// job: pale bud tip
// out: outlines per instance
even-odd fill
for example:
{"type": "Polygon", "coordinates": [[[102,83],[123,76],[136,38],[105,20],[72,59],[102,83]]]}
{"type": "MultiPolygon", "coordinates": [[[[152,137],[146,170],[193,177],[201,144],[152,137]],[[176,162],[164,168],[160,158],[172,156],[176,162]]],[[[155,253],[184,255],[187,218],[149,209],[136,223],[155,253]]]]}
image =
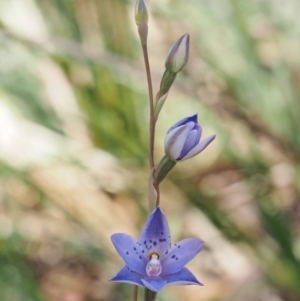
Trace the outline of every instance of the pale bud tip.
{"type": "Polygon", "coordinates": [[[147,8],[145,4],[144,0],[137,0],[135,7],[135,20],[138,27],[141,23],[148,23],[148,15],[147,8]]]}

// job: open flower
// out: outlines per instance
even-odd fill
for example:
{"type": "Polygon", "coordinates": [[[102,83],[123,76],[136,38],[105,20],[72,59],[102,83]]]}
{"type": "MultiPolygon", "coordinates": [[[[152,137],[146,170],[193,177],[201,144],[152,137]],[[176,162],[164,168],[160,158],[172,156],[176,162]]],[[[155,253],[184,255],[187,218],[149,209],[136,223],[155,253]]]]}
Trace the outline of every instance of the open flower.
{"type": "Polygon", "coordinates": [[[198,252],[202,249],[203,243],[201,240],[194,238],[185,239],[172,246],[171,241],[170,232],[167,220],[161,209],[158,206],[149,217],[141,233],[139,240],[135,239],[129,235],[122,233],[112,234],[111,239],[117,251],[126,264],[111,281],[128,283],[145,287],[152,291],[157,292],[161,290],[165,285],[175,284],[180,285],[186,285],[193,284],[202,285],[188,269],[184,267],[186,263],[193,259],[198,252]]]}
{"type": "Polygon", "coordinates": [[[165,152],[167,156],[171,159],[175,161],[182,161],[190,158],[196,155],[201,152],[215,139],[215,135],[211,135],[201,140],[202,128],[198,123],[198,119],[197,114],[184,118],[173,125],[168,131],[165,138],[165,152]]]}

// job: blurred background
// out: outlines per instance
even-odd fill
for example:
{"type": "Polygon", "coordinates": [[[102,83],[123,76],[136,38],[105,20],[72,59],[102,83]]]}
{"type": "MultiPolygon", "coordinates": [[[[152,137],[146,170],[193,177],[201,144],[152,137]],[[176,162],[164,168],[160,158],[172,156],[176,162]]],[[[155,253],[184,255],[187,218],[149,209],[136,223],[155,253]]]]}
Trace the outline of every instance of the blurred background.
{"type": "MultiPolygon", "coordinates": [[[[110,241],[110,234],[124,231],[136,237],[147,217],[147,192],[148,174],[147,143],[148,97],[142,54],[133,17],[134,0],[0,0],[0,301],[108,301],[131,300],[132,286],[108,282],[123,265],[110,241]]],[[[163,135],[171,125],[183,117],[198,112],[204,136],[215,133],[218,137],[202,154],[176,165],[161,188],[162,208],[168,217],[174,242],[191,235],[205,240],[205,247],[188,266],[205,286],[168,286],[158,296],[157,300],[217,301],[300,301],[300,20],[299,16],[300,2],[296,0],[187,0],[147,0],[150,15],[149,50],[155,94],[164,70],[164,61],[169,48],[183,33],[190,32],[191,42],[189,62],[177,78],[161,114],[157,127],[156,162],[163,156],[163,135]]]]}

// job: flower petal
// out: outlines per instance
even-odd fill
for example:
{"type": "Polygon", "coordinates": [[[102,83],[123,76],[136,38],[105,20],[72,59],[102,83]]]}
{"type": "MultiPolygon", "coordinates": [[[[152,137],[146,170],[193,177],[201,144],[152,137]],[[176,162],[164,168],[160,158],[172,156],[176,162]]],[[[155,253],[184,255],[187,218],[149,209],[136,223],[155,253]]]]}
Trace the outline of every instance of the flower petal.
{"type": "Polygon", "coordinates": [[[158,206],[154,211],[149,217],[147,221],[142,230],[139,242],[144,249],[146,258],[149,258],[149,255],[154,252],[158,253],[161,260],[166,254],[167,256],[168,251],[171,247],[171,241],[170,232],[167,220],[165,216],[158,206]]]}
{"type": "Polygon", "coordinates": [[[195,114],[184,118],[177,122],[169,129],[167,133],[168,133],[175,128],[179,127],[180,126],[185,125],[191,122],[195,123],[193,124],[198,124],[198,118],[197,114],[195,114]]]}
{"type": "Polygon", "coordinates": [[[159,277],[145,277],[141,280],[143,284],[143,285],[147,288],[155,292],[157,292],[161,290],[167,283],[168,282],[159,277]]]}
{"type": "Polygon", "coordinates": [[[186,139],[189,129],[188,130],[188,125],[183,125],[176,128],[175,128],[166,135],[164,144],[165,146],[165,152],[171,159],[176,160],[179,156],[185,143],[186,139]]]}
{"type": "Polygon", "coordinates": [[[146,275],[146,267],[147,261],[139,243],[135,239],[129,235],[122,233],[116,233],[111,236],[111,239],[118,253],[122,258],[130,270],[134,272],[138,273],[142,275],[146,275]]]}
{"type": "Polygon", "coordinates": [[[113,277],[110,281],[115,282],[122,282],[136,285],[143,286],[144,286],[141,279],[143,276],[137,273],[133,272],[126,266],[124,268],[119,271],[117,275],[113,277]]]}
{"type": "Polygon", "coordinates": [[[203,248],[204,242],[198,239],[194,238],[188,238],[179,242],[172,247],[167,256],[163,258],[161,262],[162,266],[162,272],[160,276],[163,276],[176,273],[180,271],[184,266],[187,263],[194,258],[197,253],[203,248]]]}
{"type": "Polygon", "coordinates": [[[215,139],[216,135],[210,135],[204,139],[188,153],[180,160],[182,161],[188,159],[196,155],[201,152],[215,139]]]}
{"type": "Polygon", "coordinates": [[[182,268],[180,271],[174,274],[167,275],[162,278],[167,281],[167,285],[189,285],[193,284],[200,285],[202,286],[203,284],[199,282],[193,274],[186,268],[182,268]]]}
{"type": "Polygon", "coordinates": [[[179,160],[187,154],[188,154],[190,150],[191,150],[199,143],[201,135],[201,127],[197,126],[199,127],[196,129],[191,130],[188,134],[183,148],[180,154],[179,160]]]}

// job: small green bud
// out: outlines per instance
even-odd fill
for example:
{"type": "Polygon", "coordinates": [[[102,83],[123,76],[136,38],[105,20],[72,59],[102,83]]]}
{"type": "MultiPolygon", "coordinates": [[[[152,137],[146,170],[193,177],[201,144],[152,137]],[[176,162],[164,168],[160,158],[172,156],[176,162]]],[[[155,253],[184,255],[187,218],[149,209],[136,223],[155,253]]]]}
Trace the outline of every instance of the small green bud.
{"type": "Polygon", "coordinates": [[[147,8],[145,4],[144,0],[137,0],[135,8],[135,20],[138,27],[141,23],[143,23],[147,24],[148,22],[148,15],[147,8]]]}
{"type": "Polygon", "coordinates": [[[166,70],[171,71],[169,72],[177,73],[182,70],[182,69],[185,65],[188,59],[189,47],[189,34],[185,34],[179,38],[172,46],[169,51],[166,59],[165,66],[166,70]]]}
{"type": "Polygon", "coordinates": [[[144,0],[137,0],[135,8],[135,20],[138,27],[138,31],[142,45],[147,45],[148,25],[148,14],[146,6],[144,0]]]}

